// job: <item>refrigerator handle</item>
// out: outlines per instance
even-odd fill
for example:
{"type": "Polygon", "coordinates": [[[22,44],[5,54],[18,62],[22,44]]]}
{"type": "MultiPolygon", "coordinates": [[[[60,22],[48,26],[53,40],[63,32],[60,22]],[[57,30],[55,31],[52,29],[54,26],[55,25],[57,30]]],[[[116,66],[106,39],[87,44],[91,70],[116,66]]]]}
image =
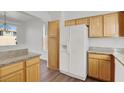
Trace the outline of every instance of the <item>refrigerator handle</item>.
{"type": "Polygon", "coordinates": [[[69,40],[67,42],[67,54],[71,53],[70,52],[70,49],[69,40]]]}
{"type": "Polygon", "coordinates": [[[69,37],[67,41],[67,53],[70,54],[70,30],[69,32],[69,37]]]}

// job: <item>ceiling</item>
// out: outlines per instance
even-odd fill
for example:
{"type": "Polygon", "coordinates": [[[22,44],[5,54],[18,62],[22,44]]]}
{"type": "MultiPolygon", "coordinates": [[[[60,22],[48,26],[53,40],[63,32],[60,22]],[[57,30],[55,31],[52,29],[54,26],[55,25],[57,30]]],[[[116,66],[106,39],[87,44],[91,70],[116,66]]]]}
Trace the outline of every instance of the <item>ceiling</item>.
{"type": "Polygon", "coordinates": [[[51,17],[51,20],[55,20],[60,19],[61,15],[61,11],[48,11],[48,13],[51,17]]]}
{"type": "MultiPolygon", "coordinates": [[[[6,16],[8,21],[22,22],[25,22],[33,19],[37,17],[32,16],[22,12],[14,11],[6,11],[6,16]]],[[[5,13],[0,11],[0,15],[5,15],[3,14],[5,13]]]]}
{"type": "MultiPolygon", "coordinates": [[[[62,11],[64,12],[60,11],[7,11],[6,14],[7,14],[7,18],[9,21],[20,22],[26,22],[31,20],[38,19],[38,18],[42,20],[43,22],[47,22],[51,20],[57,20],[61,18],[62,14],[64,14],[64,19],[70,19],[84,17],[97,15],[102,14],[108,13],[111,11],[62,11]]],[[[2,12],[1,10],[0,15],[4,13],[2,12]]]]}
{"type": "MultiPolygon", "coordinates": [[[[54,20],[59,18],[60,16],[60,12],[56,12],[52,11],[51,12],[45,11],[6,11],[6,16],[8,21],[20,22],[24,22],[36,19],[38,19],[38,18],[44,21],[54,20]]],[[[0,16],[5,14],[4,13],[3,11],[0,11],[0,16]]]]}

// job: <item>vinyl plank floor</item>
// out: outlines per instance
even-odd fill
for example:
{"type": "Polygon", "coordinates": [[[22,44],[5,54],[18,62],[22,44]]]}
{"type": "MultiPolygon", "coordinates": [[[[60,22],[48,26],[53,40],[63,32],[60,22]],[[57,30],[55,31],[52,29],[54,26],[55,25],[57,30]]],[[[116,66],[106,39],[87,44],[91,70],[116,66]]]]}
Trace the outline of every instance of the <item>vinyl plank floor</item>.
{"type": "Polygon", "coordinates": [[[71,77],[61,73],[58,71],[52,70],[47,68],[47,62],[43,60],[41,62],[41,82],[99,82],[99,81],[88,77],[86,80],[87,81],[84,81],[71,77]]]}

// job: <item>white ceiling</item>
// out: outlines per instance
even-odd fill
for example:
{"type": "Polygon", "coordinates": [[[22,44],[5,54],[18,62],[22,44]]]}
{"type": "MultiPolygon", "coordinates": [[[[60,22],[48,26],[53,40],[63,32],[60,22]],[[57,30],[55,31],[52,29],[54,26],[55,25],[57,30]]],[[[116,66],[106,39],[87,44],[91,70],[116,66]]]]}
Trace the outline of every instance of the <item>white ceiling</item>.
{"type": "Polygon", "coordinates": [[[61,15],[61,12],[59,11],[48,11],[48,13],[51,17],[51,20],[56,20],[60,19],[61,15]]]}
{"type": "MultiPolygon", "coordinates": [[[[34,19],[36,17],[23,13],[24,12],[12,11],[6,11],[6,14],[7,20],[11,21],[20,22],[24,22],[34,19]]],[[[0,12],[0,15],[3,15],[3,12],[0,12]]]]}
{"type": "MultiPolygon", "coordinates": [[[[114,12],[112,11],[61,11],[63,12],[59,11],[7,11],[7,18],[13,21],[22,22],[30,21],[31,20],[35,20],[33,19],[38,18],[45,22],[47,22],[51,20],[57,20],[61,18],[61,14],[64,13],[64,19],[70,19],[83,17],[92,16],[96,15],[103,14],[111,12],[114,12]]],[[[0,14],[2,13],[4,12],[0,12],[0,14]]]]}

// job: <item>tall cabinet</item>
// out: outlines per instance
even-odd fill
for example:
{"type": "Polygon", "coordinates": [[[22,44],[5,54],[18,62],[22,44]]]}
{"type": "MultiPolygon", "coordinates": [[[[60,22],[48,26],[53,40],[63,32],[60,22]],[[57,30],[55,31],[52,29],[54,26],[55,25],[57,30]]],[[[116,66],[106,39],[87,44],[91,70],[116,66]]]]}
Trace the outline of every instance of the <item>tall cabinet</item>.
{"type": "Polygon", "coordinates": [[[49,22],[48,23],[48,68],[55,70],[58,70],[59,68],[59,21],[51,21],[49,22]]]}

